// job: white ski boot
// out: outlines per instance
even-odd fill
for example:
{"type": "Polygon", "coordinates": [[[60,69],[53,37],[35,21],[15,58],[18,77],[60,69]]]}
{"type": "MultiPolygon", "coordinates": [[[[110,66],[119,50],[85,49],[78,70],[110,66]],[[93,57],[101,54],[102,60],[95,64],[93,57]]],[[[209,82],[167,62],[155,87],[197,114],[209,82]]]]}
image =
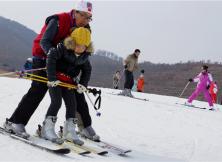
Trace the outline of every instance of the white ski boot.
{"type": "Polygon", "coordinates": [[[122,90],[123,91],[118,94],[118,95],[127,96],[128,92],[128,89],[124,88],[126,89],[122,90]]]}
{"type": "Polygon", "coordinates": [[[85,128],[80,131],[80,135],[91,140],[98,142],[100,141],[100,136],[97,135],[95,131],[92,127],[93,126],[89,126],[85,128]]]}
{"type": "Polygon", "coordinates": [[[16,124],[9,121],[8,120],[7,118],[5,122],[3,125],[4,129],[8,132],[16,135],[26,139],[30,137],[30,135],[26,132],[24,124],[16,124]]]}
{"type": "Polygon", "coordinates": [[[126,89],[127,91],[127,95],[128,97],[132,97],[133,98],[134,97],[131,92],[131,89],[126,89]]]}
{"type": "Polygon", "coordinates": [[[190,107],[193,107],[195,105],[191,105],[193,104],[187,101],[183,104],[190,107]]]}
{"type": "Polygon", "coordinates": [[[63,133],[63,139],[68,140],[66,141],[73,142],[75,144],[80,145],[80,146],[84,144],[85,143],[81,140],[79,138],[77,134],[75,129],[76,119],[74,118],[70,118],[66,120],[64,124],[63,133]]]}
{"type": "Polygon", "coordinates": [[[209,110],[214,111],[218,110],[213,106],[210,106],[208,109],[209,110]]]}
{"type": "Polygon", "coordinates": [[[58,144],[62,144],[64,141],[64,140],[58,137],[55,132],[55,124],[57,120],[57,117],[55,116],[47,116],[44,122],[43,121],[43,125],[41,131],[41,137],[47,140],[49,140],[53,142],[58,144]]]}

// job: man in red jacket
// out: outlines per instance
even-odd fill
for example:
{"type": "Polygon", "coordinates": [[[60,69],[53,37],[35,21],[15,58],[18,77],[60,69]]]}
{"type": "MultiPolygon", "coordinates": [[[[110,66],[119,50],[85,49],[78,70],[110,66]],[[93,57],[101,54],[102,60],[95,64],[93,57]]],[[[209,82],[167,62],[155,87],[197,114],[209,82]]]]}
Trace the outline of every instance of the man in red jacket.
{"type": "MultiPolygon", "coordinates": [[[[33,57],[33,69],[42,68],[46,66],[46,56],[51,50],[55,50],[56,45],[70,34],[73,28],[78,27],[85,27],[90,29],[89,23],[92,19],[92,3],[82,0],[77,2],[75,7],[71,12],[57,14],[50,16],[46,19],[45,24],[40,32],[35,39],[33,43],[32,53],[33,57]]],[[[4,124],[4,128],[9,131],[18,135],[26,137],[30,137],[26,132],[25,127],[34,112],[44,97],[48,89],[47,85],[36,81],[32,81],[31,87],[28,91],[23,97],[18,106],[10,118],[5,120],[7,121],[4,124]]],[[[85,105],[82,111],[85,111],[87,116],[88,106],[86,106],[85,101],[84,94],[81,94],[79,100],[84,101],[80,104],[85,105]]],[[[46,77],[46,72],[42,70],[40,71],[34,71],[35,75],[46,77]]],[[[91,120],[90,115],[87,120],[89,126],[91,124],[91,120]]]]}

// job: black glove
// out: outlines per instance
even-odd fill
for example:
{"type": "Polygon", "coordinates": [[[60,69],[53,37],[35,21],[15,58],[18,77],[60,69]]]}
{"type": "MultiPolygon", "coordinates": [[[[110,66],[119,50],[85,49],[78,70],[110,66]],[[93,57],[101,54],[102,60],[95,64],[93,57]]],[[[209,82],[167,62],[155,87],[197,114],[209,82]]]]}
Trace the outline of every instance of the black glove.
{"type": "Polygon", "coordinates": [[[190,77],[189,82],[193,82],[193,79],[191,78],[190,77]]]}
{"type": "Polygon", "coordinates": [[[124,65],[124,68],[127,69],[127,65],[124,65]]]}
{"type": "Polygon", "coordinates": [[[89,89],[89,93],[92,93],[95,97],[97,94],[101,94],[101,91],[96,89],[97,88],[90,89],[89,87],[88,91],[89,89]]]}
{"type": "Polygon", "coordinates": [[[207,85],[206,88],[208,91],[210,87],[210,85],[207,85]]]}

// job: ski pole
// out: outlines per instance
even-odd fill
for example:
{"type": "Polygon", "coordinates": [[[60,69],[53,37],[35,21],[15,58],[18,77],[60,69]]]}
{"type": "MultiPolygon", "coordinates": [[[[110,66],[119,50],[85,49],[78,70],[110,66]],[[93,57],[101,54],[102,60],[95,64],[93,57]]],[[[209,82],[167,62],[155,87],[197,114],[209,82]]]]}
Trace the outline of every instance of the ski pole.
{"type": "Polygon", "coordinates": [[[19,75],[23,73],[30,72],[39,71],[40,70],[44,70],[47,68],[43,67],[45,68],[41,68],[26,70],[15,71],[13,72],[1,73],[0,76],[4,76],[13,75],[19,75]]]}
{"type": "Polygon", "coordinates": [[[190,83],[191,82],[188,82],[180,95],[179,98],[181,97],[187,88],[190,83]]]}
{"type": "MultiPolygon", "coordinates": [[[[35,81],[42,82],[47,84],[48,81],[47,78],[41,76],[33,75],[31,74],[31,76],[35,76],[33,77],[31,77],[29,76],[30,77],[24,76],[22,78],[35,81]]],[[[77,86],[75,85],[70,84],[62,82],[58,84],[60,85],[58,86],[60,86],[72,89],[77,89],[77,86]]],[[[26,73],[28,74],[26,75],[30,75],[30,74],[26,73]]]]}
{"type": "Polygon", "coordinates": [[[99,92],[99,96],[96,100],[95,104],[93,104],[93,102],[88,94],[90,92],[90,88],[88,91],[88,93],[85,93],[91,104],[94,108],[96,112],[96,116],[101,116],[101,113],[97,111],[99,110],[97,109],[100,109],[101,103],[101,98],[100,94],[101,96],[101,91],[97,91],[99,92]],[[96,103],[98,102],[98,107],[96,107],[96,103]]]}

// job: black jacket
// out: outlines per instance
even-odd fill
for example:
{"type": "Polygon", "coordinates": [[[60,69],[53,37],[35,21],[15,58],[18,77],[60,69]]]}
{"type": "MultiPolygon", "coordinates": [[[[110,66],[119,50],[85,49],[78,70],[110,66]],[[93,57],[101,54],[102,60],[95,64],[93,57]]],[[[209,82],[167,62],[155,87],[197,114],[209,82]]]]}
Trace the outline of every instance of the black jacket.
{"type": "Polygon", "coordinates": [[[56,72],[61,72],[73,78],[77,77],[81,70],[81,75],[79,83],[85,86],[87,86],[90,79],[91,73],[92,68],[90,62],[88,58],[90,54],[90,53],[85,52],[78,57],[72,52],[74,51],[67,50],[62,43],[57,44],[57,48],[51,48],[47,55],[46,65],[47,69],[47,76],[49,81],[55,81],[57,80],[56,76],[56,72]]]}

